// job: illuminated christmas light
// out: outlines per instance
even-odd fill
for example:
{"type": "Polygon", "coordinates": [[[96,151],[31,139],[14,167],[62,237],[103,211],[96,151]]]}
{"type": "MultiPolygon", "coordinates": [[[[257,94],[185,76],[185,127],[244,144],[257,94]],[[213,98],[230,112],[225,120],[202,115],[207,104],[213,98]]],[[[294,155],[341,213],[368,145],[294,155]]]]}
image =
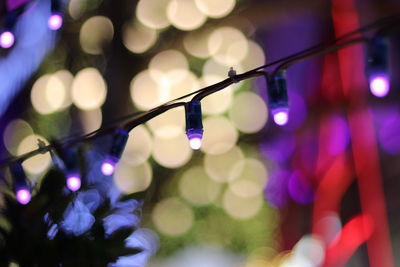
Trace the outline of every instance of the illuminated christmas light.
{"type": "Polygon", "coordinates": [[[79,190],[81,186],[81,179],[79,174],[68,174],[67,177],[66,182],[68,189],[74,192],[79,190]]]}
{"type": "Polygon", "coordinates": [[[369,84],[371,93],[377,97],[382,97],[386,96],[389,92],[390,88],[390,83],[388,75],[384,74],[373,75],[370,77],[370,81],[369,84]]]}
{"type": "Polygon", "coordinates": [[[31,199],[31,194],[29,188],[27,184],[27,178],[25,173],[20,162],[18,162],[10,166],[10,171],[12,175],[13,179],[13,184],[15,195],[17,200],[20,204],[25,205],[29,203],[31,199]]]}
{"type": "Polygon", "coordinates": [[[56,30],[60,29],[63,23],[63,19],[60,13],[54,13],[49,17],[48,21],[48,25],[49,29],[56,31],[56,30]]]}
{"type": "Polygon", "coordinates": [[[190,147],[195,150],[201,149],[200,148],[202,143],[203,131],[202,118],[201,105],[199,101],[191,101],[185,104],[186,126],[186,133],[189,140],[190,147]]]}
{"type": "Polygon", "coordinates": [[[289,112],[288,108],[277,108],[272,111],[273,115],[274,122],[278,125],[281,126],[286,125],[289,119],[289,112]]]}
{"type": "Polygon", "coordinates": [[[0,36],[0,46],[3,48],[7,49],[13,46],[15,39],[14,34],[10,31],[4,31],[0,36]]]}
{"type": "Polygon", "coordinates": [[[17,190],[16,194],[16,198],[20,204],[25,205],[29,203],[31,199],[31,194],[29,190],[30,189],[25,188],[21,188],[17,190]]]}
{"type": "Polygon", "coordinates": [[[287,88],[286,83],[285,70],[278,70],[274,76],[268,74],[265,76],[267,80],[267,89],[269,102],[269,106],[275,123],[280,126],[287,124],[289,117],[289,110],[287,88]]]}
{"type": "Polygon", "coordinates": [[[118,129],[115,134],[114,137],[112,146],[110,152],[106,157],[102,164],[101,169],[102,173],[107,176],[109,176],[113,174],[115,170],[116,164],[118,163],[123,152],[129,136],[128,132],[125,131],[121,129],[118,129]]]}
{"type": "Polygon", "coordinates": [[[371,41],[369,48],[368,65],[367,69],[369,78],[369,87],[372,94],[377,97],[382,97],[386,96],[389,92],[390,88],[390,78],[388,74],[388,46],[385,40],[381,38],[377,37],[371,41]]]}

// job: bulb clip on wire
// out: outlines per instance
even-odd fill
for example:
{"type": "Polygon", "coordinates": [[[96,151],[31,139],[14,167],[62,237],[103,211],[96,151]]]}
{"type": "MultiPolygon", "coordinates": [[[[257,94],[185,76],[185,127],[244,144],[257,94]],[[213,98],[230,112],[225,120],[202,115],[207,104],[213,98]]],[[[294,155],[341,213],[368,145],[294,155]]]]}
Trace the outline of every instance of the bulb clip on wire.
{"type": "Polygon", "coordinates": [[[265,75],[267,83],[267,88],[269,104],[270,109],[275,123],[280,126],[287,124],[289,117],[289,109],[288,96],[286,82],[286,70],[278,70],[273,75],[268,73],[265,75]]]}
{"type": "Polygon", "coordinates": [[[13,187],[15,194],[17,200],[20,204],[25,205],[29,203],[31,199],[31,194],[30,189],[27,183],[27,178],[22,166],[20,162],[17,162],[9,167],[13,178],[13,187]]]}
{"type": "Polygon", "coordinates": [[[369,45],[368,50],[368,59],[367,70],[369,81],[369,86],[371,93],[377,97],[382,97],[386,96],[389,92],[390,88],[390,77],[388,73],[388,46],[387,42],[384,38],[380,37],[375,37],[369,45]]]}
{"type": "Polygon", "coordinates": [[[55,31],[59,30],[62,26],[63,22],[63,18],[62,16],[60,4],[59,0],[52,0],[51,3],[51,14],[49,18],[48,19],[48,28],[51,30],[55,31]]]}
{"type": "Polygon", "coordinates": [[[18,18],[21,11],[17,10],[13,10],[15,11],[11,11],[6,14],[4,19],[4,23],[1,34],[0,35],[0,46],[5,49],[11,48],[14,44],[15,40],[14,32],[14,28],[18,18]]]}
{"type": "Polygon", "coordinates": [[[125,147],[128,140],[129,134],[127,131],[121,129],[117,129],[114,135],[114,137],[110,152],[109,153],[106,157],[102,164],[101,169],[102,173],[107,176],[109,176],[113,174],[115,170],[116,165],[119,161],[121,157],[125,147]]]}
{"type": "Polygon", "coordinates": [[[74,192],[78,191],[81,187],[81,178],[79,165],[78,158],[77,154],[75,150],[71,148],[61,148],[58,146],[56,146],[58,154],[63,162],[64,166],[64,170],[66,174],[66,185],[68,189],[74,192]]]}
{"type": "Polygon", "coordinates": [[[186,133],[189,140],[190,147],[195,150],[196,150],[200,149],[202,142],[203,133],[202,116],[201,105],[200,101],[190,101],[185,104],[185,109],[186,129],[186,133]]]}

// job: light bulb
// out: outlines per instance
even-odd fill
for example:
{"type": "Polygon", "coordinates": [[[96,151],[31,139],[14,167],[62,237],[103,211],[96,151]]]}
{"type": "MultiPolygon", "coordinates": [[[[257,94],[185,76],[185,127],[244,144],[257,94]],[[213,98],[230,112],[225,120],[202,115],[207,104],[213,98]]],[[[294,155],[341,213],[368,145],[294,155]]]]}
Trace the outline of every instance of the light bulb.
{"type": "Polygon", "coordinates": [[[202,134],[196,134],[195,133],[188,135],[188,137],[190,146],[193,150],[197,150],[200,149],[202,142],[202,134]]]}
{"type": "Polygon", "coordinates": [[[274,122],[278,125],[281,126],[286,125],[289,119],[289,113],[287,108],[279,108],[277,109],[272,111],[273,115],[274,122]]]}
{"type": "Polygon", "coordinates": [[[384,74],[379,74],[375,75],[371,75],[369,83],[371,93],[377,97],[382,97],[386,96],[389,92],[390,86],[389,78],[388,75],[384,74]]]}
{"type": "Polygon", "coordinates": [[[267,89],[270,109],[273,116],[274,121],[277,125],[282,126],[287,124],[289,119],[289,109],[287,89],[286,82],[286,75],[285,70],[278,70],[274,75],[266,74],[267,85],[267,89]]]}
{"type": "Polygon", "coordinates": [[[77,174],[71,174],[67,175],[67,177],[66,182],[68,189],[74,192],[80,189],[81,185],[81,180],[79,175],[77,174]]]}
{"type": "Polygon", "coordinates": [[[367,72],[369,77],[369,87],[372,94],[377,97],[382,97],[386,96],[389,92],[390,88],[390,78],[388,72],[388,54],[389,50],[386,40],[379,36],[376,36],[370,43],[368,50],[367,72]]]}
{"type": "Polygon", "coordinates": [[[1,47],[6,49],[11,47],[14,43],[15,38],[13,33],[9,31],[4,31],[6,32],[1,33],[0,38],[0,45],[1,47]]]}
{"type": "Polygon", "coordinates": [[[201,105],[199,101],[191,101],[185,104],[186,133],[189,140],[189,144],[192,149],[196,150],[200,149],[202,143],[203,131],[202,120],[202,116],[201,105]]]}
{"type": "Polygon", "coordinates": [[[29,203],[31,199],[31,194],[29,190],[27,188],[23,187],[21,188],[19,188],[16,193],[16,198],[17,200],[20,204],[25,205],[29,203]]]}
{"type": "Polygon", "coordinates": [[[104,175],[109,176],[113,174],[115,170],[116,162],[109,159],[107,159],[102,163],[101,170],[104,175]]]}
{"type": "Polygon", "coordinates": [[[129,135],[127,131],[120,129],[116,129],[115,133],[113,137],[113,140],[110,152],[108,154],[102,164],[101,169],[102,173],[107,176],[109,176],[113,174],[115,170],[116,165],[119,161],[126,145],[129,135]]]}
{"type": "Polygon", "coordinates": [[[61,15],[58,13],[54,13],[49,17],[48,21],[48,25],[49,29],[56,31],[56,30],[60,29],[63,23],[63,19],[61,15]]]}

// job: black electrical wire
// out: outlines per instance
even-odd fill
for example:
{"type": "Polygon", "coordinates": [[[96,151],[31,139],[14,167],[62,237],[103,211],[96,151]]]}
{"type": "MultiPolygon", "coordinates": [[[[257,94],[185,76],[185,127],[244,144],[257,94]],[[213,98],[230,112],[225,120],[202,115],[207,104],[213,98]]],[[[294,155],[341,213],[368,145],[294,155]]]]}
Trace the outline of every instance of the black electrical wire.
{"type": "MultiPolygon", "coordinates": [[[[109,124],[113,124],[129,119],[131,120],[122,126],[123,129],[129,131],[135,127],[171,109],[184,105],[186,102],[176,102],[194,95],[193,100],[200,100],[209,95],[225,88],[232,84],[251,78],[257,77],[265,74],[264,69],[281,63],[275,70],[285,69],[291,65],[302,60],[315,56],[322,55],[332,52],[356,43],[369,41],[365,38],[358,38],[343,42],[342,41],[353,36],[373,29],[379,26],[383,26],[396,20],[400,20],[400,13],[392,16],[386,17],[343,35],[330,42],[319,44],[280,59],[248,71],[241,74],[232,76],[218,83],[206,87],[167,102],[146,112],[133,113],[117,119],[109,124]]],[[[99,137],[113,132],[117,129],[122,127],[116,126],[106,126],[87,134],[75,137],[69,137],[57,143],[62,147],[67,147],[99,137]]],[[[36,155],[45,153],[54,149],[56,145],[49,145],[41,146],[37,149],[29,152],[17,157],[8,158],[0,161],[0,167],[6,166],[18,161],[21,162],[36,155]]]]}

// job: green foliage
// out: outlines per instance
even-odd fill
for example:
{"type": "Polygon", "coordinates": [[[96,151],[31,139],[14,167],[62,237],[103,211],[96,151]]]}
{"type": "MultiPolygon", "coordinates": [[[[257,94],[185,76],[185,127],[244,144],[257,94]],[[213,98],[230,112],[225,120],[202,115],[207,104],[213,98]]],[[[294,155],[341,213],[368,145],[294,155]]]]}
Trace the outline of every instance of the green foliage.
{"type": "Polygon", "coordinates": [[[131,228],[119,229],[110,235],[106,235],[103,223],[103,219],[116,211],[110,205],[109,201],[105,200],[93,213],[95,221],[91,228],[79,236],[72,235],[64,231],[59,227],[63,220],[64,213],[69,205],[73,202],[76,195],[65,191],[65,175],[57,169],[52,169],[45,176],[38,192],[27,206],[20,205],[12,195],[5,195],[5,207],[1,210],[2,220],[0,224],[0,266],[9,266],[10,262],[17,262],[21,266],[62,266],[66,267],[73,266],[105,266],[116,261],[119,257],[138,253],[139,249],[125,247],[125,239],[132,234],[135,229],[131,228]],[[49,230],[53,235],[49,234],[49,230]]]}

